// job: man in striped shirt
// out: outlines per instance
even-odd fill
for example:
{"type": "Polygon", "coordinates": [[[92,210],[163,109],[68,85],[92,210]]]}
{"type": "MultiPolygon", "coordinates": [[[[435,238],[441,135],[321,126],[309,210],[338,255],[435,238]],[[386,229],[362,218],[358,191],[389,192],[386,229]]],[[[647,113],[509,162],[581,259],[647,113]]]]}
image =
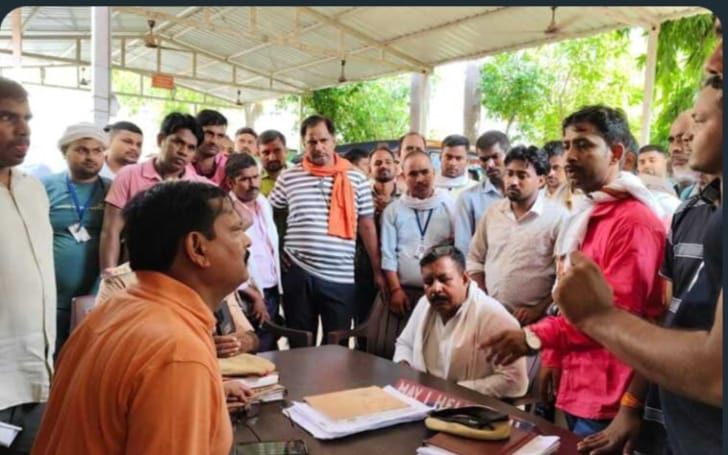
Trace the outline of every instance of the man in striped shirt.
{"type": "Polygon", "coordinates": [[[356,234],[360,235],[371,261],[376,286],[381,290],[384,282],[381,270],[371,191],[365,176],[336,154],[333,121],[324,117],[316,115],[308,118],[301,124],[301,135],[304,146],[303,163],[280,174],[269,200],[276,211],[287,210],[284,245],[281,257],[283,271],[284,307],[287,324],[291,328],[315,332],[320,315],[324,333],[349,327],[355,309],[354,264],[356,234]]]}

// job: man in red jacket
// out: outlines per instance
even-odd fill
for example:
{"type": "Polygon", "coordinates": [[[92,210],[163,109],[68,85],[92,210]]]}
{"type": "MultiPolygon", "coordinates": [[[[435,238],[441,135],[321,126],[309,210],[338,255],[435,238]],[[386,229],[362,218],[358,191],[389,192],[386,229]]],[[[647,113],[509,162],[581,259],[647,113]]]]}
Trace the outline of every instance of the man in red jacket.
{"type": "MultiPolygon", "coordinates": [[[[643,318],[656,319],[661,313],[662,286],[658,274],[666,234],[660,219],[662,214],[658,204],[636,176],[618,171],[627,139],[630,135],[626,118],[621,111],[602,106],[587,106],[567,117],[562,123],[567,175],[574,185],[589,196],[574,206],[574,213],[560,233],[556,248],[558,257],[563,258],[575,249],[594,260],[603,272],[614,292],[615,305],[643,318]]],[[[546,378],[561,378],[552,384],[557,392],[556,406],[565,412],[570,429],[581,437],[602,430],[617,413],[621,399],[632,376],[632,370],[603,347],[574,327],[562,316],[550,316],[534,324],[485,340],[482,347],[491,350],[489,356],[504,364],[524,355],[542,351],[542,365],[549,373],[546,378]]],[[[561,268],[568,267],[568,263],[562,263],[561,268]]]]}

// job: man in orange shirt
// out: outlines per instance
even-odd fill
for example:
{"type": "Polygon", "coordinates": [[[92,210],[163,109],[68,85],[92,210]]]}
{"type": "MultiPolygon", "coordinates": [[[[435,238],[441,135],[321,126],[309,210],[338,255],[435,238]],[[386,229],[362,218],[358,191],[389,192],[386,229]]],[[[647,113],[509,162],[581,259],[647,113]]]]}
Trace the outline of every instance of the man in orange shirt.
{"type": "Polygon", "coordinates": [[[212,335],[215,323],[213,311],[227,294],[248,278],[246,262],[250,242],[244,232],[241,220],[223,190],[209,184],[178,181],[161,183],[135,196],[123,210],[131,267],[137,275],[138,283],[116,294],[93,310],[71,335],[58,359],[58,368],[33,452],[38,455],[55,454],[113,455],[118,454],[228,455],[232,441],[232,430],[226,406],[212,335]]]}

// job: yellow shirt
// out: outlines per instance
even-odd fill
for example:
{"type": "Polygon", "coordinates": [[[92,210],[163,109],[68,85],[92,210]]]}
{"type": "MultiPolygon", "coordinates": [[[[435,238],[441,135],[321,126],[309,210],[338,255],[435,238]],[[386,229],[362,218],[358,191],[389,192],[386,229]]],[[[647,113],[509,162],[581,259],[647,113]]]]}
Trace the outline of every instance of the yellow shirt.
{"type": "Polygon", "coordinates": [[[138,284],[119,292],[91,312],[72,334],[61,352],[51,393],[32,454],[149,455],[228,455],[232,443],[232,429],[226,406],[212,335],[215,320],[211,310],[191,288],[163,274],[154,272],[136,272],[138,284]]]}

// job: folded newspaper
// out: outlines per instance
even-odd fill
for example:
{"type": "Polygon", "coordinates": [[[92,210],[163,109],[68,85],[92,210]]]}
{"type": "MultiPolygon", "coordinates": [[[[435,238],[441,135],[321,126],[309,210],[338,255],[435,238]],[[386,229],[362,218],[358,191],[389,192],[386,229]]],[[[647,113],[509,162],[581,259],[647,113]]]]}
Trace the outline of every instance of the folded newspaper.
{"type": "Polygon", "coordinates": [[[318,439],[334,439],[376,429],[383,428],[403,423],[423,420],[432,408],[420,402],[401,393],[391,386],[387,386],[382,389],[387,393],[407,404],[407,407],[352,418],[335,420],[331,419],[304,402],[297,402],[283,411],[291,420],[306,430],[314,437],[318,439]]]}

